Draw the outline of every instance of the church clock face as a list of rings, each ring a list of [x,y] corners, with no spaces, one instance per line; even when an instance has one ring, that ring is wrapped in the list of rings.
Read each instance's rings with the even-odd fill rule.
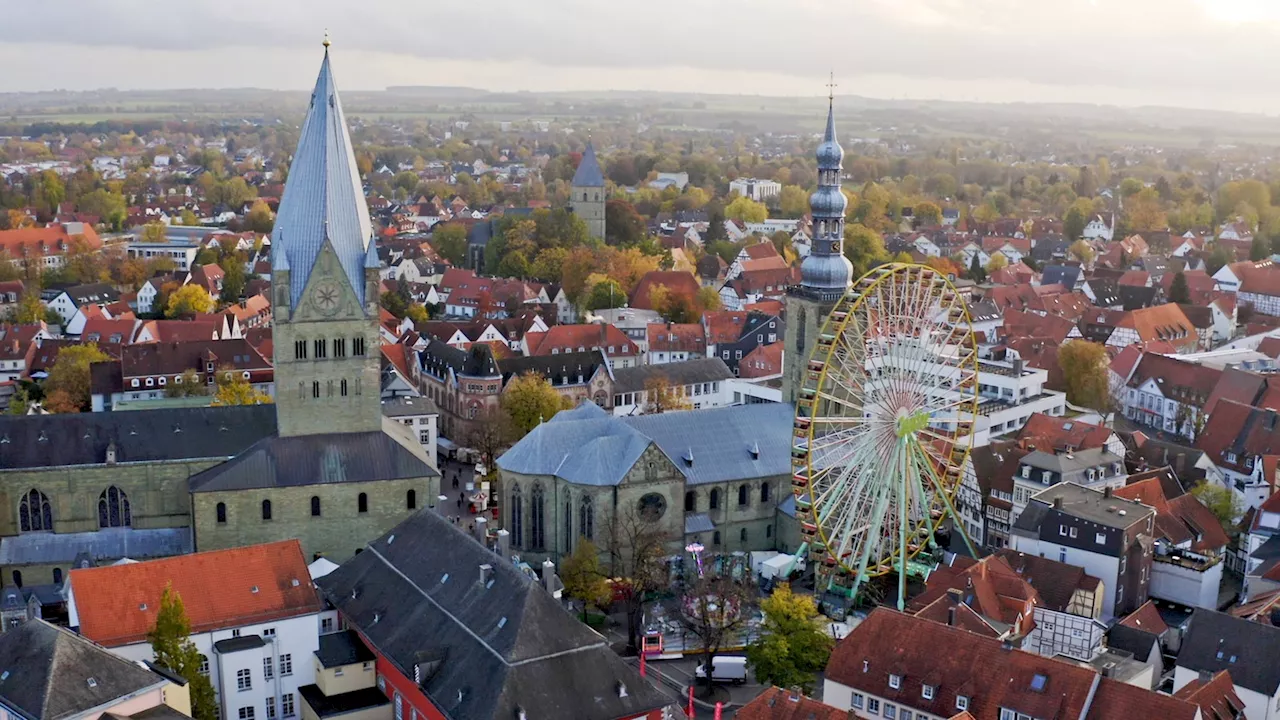
[[[337,285],[330,281],[323,281],[316,285],[314,296],[314,301],[318,310],[322,313],[327,315],[331,315],[337,312],[340,302],[340,291]]]

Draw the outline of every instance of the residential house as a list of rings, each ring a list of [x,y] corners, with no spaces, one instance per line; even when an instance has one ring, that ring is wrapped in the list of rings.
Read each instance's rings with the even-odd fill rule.
[[[734,374],[721,359],[702,357],[659,365],[644,365],[616,370],[614,374],[612,409],[615,416],[639,415],[650,412],[658,401],[652,394],[661,390],[675,394],[693,409],[724,407],[731,404],[727,382]]]
[[[1193,441],[1205,425],[1205,408],[1222,375],[1222,371],[1154,353],[1144,353],[1129,377],[1121,401],[1125,417],[1139,424],[1181,435]]]
[[[1244,703],[1244,715],[1251,720],[1274,720],[1280,716],[1280,665],[1272,661],[1280,651],[1280,628],[1253,622],[1209,609],[1199,608],[1191,615],[1176,659],[1173,687],[1175,694],[1192,684],[1225,670],[1229,672],[1235,694]]]
[[[229,305],[223,312],[234,317],[242,332],[249,329],[270,327],[272,319],[271,303],[267,295],[259,294],[250,297],[242,298],[239,302]]]
[[[32,357],[43,341],[53,339],[42,321],[38,324],[18,325],[0,325],[0,383],[16,380],[27,375]]]
[[[180,272],[189,272],[201,247],[195,242],[168,242],[162,243],[140,242],[130,242],[125,247],[126,254],[130,258],[142,260],[146,262],[159,259],[165,259],[173,263],[173,269]]]
[[[1140,503],[1115,497],[1110,487],[1098,491],[1068,482],[1051,486],[1034,496],[1014,524],[1011,533],[1012,548],[1028,554],[1040,555],[1082,567],[1091,575],[1100,579],[1109,591],[1103,598],[1103,620],[1126,614],[1148,600],[1151,574],[1155,510]]]
[[[1103,600],[1108,590],[1100,579],[1090,575],[1081,567],[1036,555],[1031,555],[1009,548],[995,550],[993,557],[1001,559],[1024,581],[1035,589],[1039,598],[1035,612],[1036,631],[1024,641],[1022,648],[1046,656],[1062,654],[1079,659],[1093,659],[1099,649],[1101,627],[1098,622],[1102,616]]]
[[[1174,697],[1200,706],[1202,718],[1206,720],[1245,720],[1245,703],[1235,691],[1234,681],[1227,669],[1214,674],[1206,671],[1177,691]]]
[[[602,351],[613,371],[641,364],[642,355],[638,346],[617,327],[604,324],[585,324],[581,325],[557,325],[551,327],[539,337],[526,336],[529,356],[548,356],[592,350]]]
[[[734,279],[740,276],[749,262],[774,258],[781,259],[781,255],[771,241],[762,238],[760,242],[749,243],[742,248],[728,269],[725,276],[726,281]]]
[[[465,352],[433,338],[424,349],[417,353],[420,389],[441,411],[440,434],[461,445],[466,445],[474,434],[498,408],[503,380],[490,346],[482,343],[474,344]]]
[[[731,310],[740,310],[751,304],[767,299],[780,299],[785,295],[787,288],[799,282],[799,269],[788,266],[782,257],[769,257],[757,260],[748,260],[742,264],[742,272],[736,277],[726,282],[719,292],[724,307]]]
[[[784,349],[782,342],[769,345],[762,345],[749,352],[738,364],[738,376],[745,379],[763,379],[780,377],[784,369],[783,361]]]
[[[1080,718],[1086,720],[1131,720],[1136,717],[1199,720],[1199,707],[1137,685],[1124,683],[1087,664],[1045,657],[1014,648],[1007,642],[881,607],[876,609],[846,637],[837,643],[824,674],[823,703],[848,711],[854,718],[902,717],[904,712],[915,718],[971,718],[975,720],[1016,720],[1020,718]]]
[[[595,349],[580,352],[576,351],[557,354],[525,357],[502,358],[498,360],[498,368],[502,374],[504,390],[515,377],[529,373],[539,375],[548,381],[569,407],[574,407],[586,400],[606,409],[612,407],[611,402],[615,392],[617,374],[627,370],[612,371],[604,351]],[[646,367],[640,366],[629,371]]]
[[[109,285],[102,283],[92,283],[70,287],[49,293],[52,297],[46,300],[46,305],[60,316],[68,327],[79,311],[88,306],[95,306],[99,308],[119,301],[120,297],[119,292]]]
[[[1154,551],[1150,592],[1151,597],[1189,607],[1217,608],[1226,553],[1229,539],[1215,515],[1193,495],[1184,493],[1170,469],[1164,468],[1132,476],[1127,485],[1114,491],[1116,497],[1137,501],[1155,509]],[[1169,497],[1168,490],[1177,489],[1179,494]]]
[[[185,680],[160,667],[132,662],[116,656],[75,632],[37,619],[9,629],[0,636],[0,709],[8,717],[25,720],[95,720],[99,718],[126,720],[179,720],[192,715],[189,689]]]
[[[274,397],[274,367],[246,339],[164,343],[138,343],[122,347],[120,360],[98,363],[91,367],[91,395],[93,412],[115,410],[120,402],[164,398],[171,387],[176,388],[188,380],[187,373],[191,371],[205,393],[211,394],[219,373],[238,375],[260,392]]]
[[[1260,260],[1258,261],[1244,261],[1229,263],[1223,266],[1212,276],[1222,291],[1233,293],[1238,292],[1245,278],[1255,274],[1269,274],[1276,268],[1271,260]]]
[[[1022,457],[1014,481],[1012,519],[1015,523],[1033,497],[1039,494],[1046,488],[1062,483],[1071,483],[1093,489],[1115,489],[1124,486],[1128,474],[1123,461],[1123,456],[1114,454],[1104,447],[1082,448],[1073,448],[1069,446],[1059,450],[1052,449],[1034,450]]]
[[[64,264],[67,253],[79,242],[85,251],[96,252],[102,248],[103,243],[91,225],[79,222],[51,224],[47,226],[0,231],[0,253],[6,254],[11,261],[23,267],[35,270],[57,269]]]
[[[611,650],[607,641],[562,607],[546,586],[519,569],[502,549],[496,554],[440,514],[422,511],[403,521],[338,568],[316,580],[324,599],[338,611],[346,627],[373,657],[378,690],[390,699],[396,718],[466,718],[470,720],[500,720],[559,717],[580,720],[661,719],[670,700]],[[554,567],[543,571],[548,584],[554,576]]]
[[[1114,239],[1115,221],[1115,213],[1109,213],[1107,214],[1096,214],[1092,216],[1086,224],[1082,232],[1082,238],[1086,240],[1103,240],[1109,242]]]
[[[737,369],[741,360],[759,346],[780,342],[784,336],[786,326],[779,316],[753,311],[714,311],[704,313],[702,321],[706,331],[708,357],[718,357],[737,374]]]
[[[1113,455],[1123,458],[1126,454],[1126,449],[1122,440],[1113,429],[1106,426],[1060,417],[1055,417],[1041,413],[1035,413],[1027,421],[1017,436],[1020,445],[1030,450],[1040,449],[1045,452],[1064,452],[1081,449],[1098,448],[1104,449]]]
[[[663,286],[673,295],[685,298],[691,308],[695,307],[697,293],[701,286],[697,279],[691,273],[680,271],[667,271],[655,270],[643,275],[632,290],[628,300],[629,307],[646,310],[656,310],[652,301],[652,291],[659,286]]]
[[[774,685],[757,696],[751,701],[737,709],[734,716],[736,720],[848,720],[849,716],[846,711],[830,706],[805,696],[796,689],[785,690]]]
[[[1272,266],[1264,270],[1249,272],[1244,275],[1240,282],[1236,295],[1238,304],[1251,308],[1254,312],[1273,317],[1280,316],[1280,268]]]
[[[168,587],[184,599],[193,644],[207,662],[207,672],[224,717],[254,717],[260,708],[266,717],[297,718],[299,689],[316,681],[312,655],[317,651],[319,635],[338,630],[336,613],[323,607],[312,586],[301,546],[297,539],[272,543],[71,571],[67,587],[70,625],[84,636],[116,655],[132,661],[152,661],[154,653],[147,637],[161,608],[161,598]]]
[[[1203,451],[1221,476],[1224,484],[1235,492],[1246,509],[1258,507],[1280,488],[1280,481],[1276,476],[1277,458],[1280,454],[1280,416],[1274,410],[1255,407],[1250,403],[1224,398],[1217,402],[1202,431],[1196,438],[1195,448]],[[1201,368],[1201,372],[1208,373],[1210,368]]]
[[[705,330],[700,323],[675,324],[671,323],[650,323],[646,329],[646,341],[645,356],[647,365],[656,365],[675,362],[682,362],[694,358],[707,357],[706,346],[707,342]]]
[[[1106,344],[1110,347],[1122,348],[1135,343],[1169,342],[1180,353],[1188,353],[1203,349],[1200,343],[1200,337],[1194,325],[1183,312],[1180,306],[1173,303],[1137,309],[1127,313],[1116,325],[1115,329],[1107,339]]]
[[[429,398],[418,396],[407,396],[384,397],[382,401],[383,416],[403,425],[413,438],[418,441],[425,451],[432,467],[439,470],[437,457],[439,432],[439,410]]]

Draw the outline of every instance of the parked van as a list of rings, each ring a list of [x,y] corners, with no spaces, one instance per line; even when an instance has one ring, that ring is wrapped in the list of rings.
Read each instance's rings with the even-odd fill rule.
[[[747,673],[746,658],[742,656],[715,656],[712,661],[712,682],[730,682],[736,684],[742,684],[746,682]],[[700,679],[705,677],[704,665],[699,665],[695,671],[695,676]]]

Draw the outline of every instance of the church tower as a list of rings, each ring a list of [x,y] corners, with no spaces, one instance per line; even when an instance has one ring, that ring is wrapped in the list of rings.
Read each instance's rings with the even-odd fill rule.
[[[281,436],[380,431],[382,427],[380,398],[379,267],[374,236],[351,142],[330,66],[328,39],[324,40],[325,53],[292,163],[273,231],[271,251],[274,328],[273,335],[278,429]]]
[[[592,144],[588,142],[580,163],[571,182],[570,205],[572,211],[586,222],[591,237],[604,239],[606,231],[605,216],[605,181]]]
[[[841,190],[841,176],[843,151],[836,138],[833,107],[833,95],[829,95],[829,110],[824,136],[817,149],[818,187],[810,198],[813,233],[811,251],[801,264],[801,284],[791,289],[786,300],[787,333],[785,339],[786,370],[783,389],[784,401],[794,403],[797,389],[802,383],[809,353],[823,323],[835,304],[848,290],[852,282],[852,265],[842,252],[847,201]]]

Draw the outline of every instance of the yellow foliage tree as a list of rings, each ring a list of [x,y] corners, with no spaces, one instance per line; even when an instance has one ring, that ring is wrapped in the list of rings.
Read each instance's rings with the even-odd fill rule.
[[[172,318],[212,312],[215,303],[206,290],[198,285],[187,284],[180,287],[169,295],[166,307],[166,317]]]
[[[229,367],[223,367],[218,370],[216,378],[216,389],[212,403],[215,406],[251,405],[270,404],[274,402],[271,396],[254,388],[241,372]]]
[[[90,367],[92,363],[109,361],[110,357],[94,344],[66,346],[60,350],[44,384],[46,399],[45,408],[51,412],[78,412],[88,409],[90,404]]]
[[[559,394],[545,377],[535,372],[528,372],[511,380],[502,393],[501,406],[510,419],[514,436],[512,441],[517,441],[541,423],[552,418],[560,409],[568,409],[570,401]]]

